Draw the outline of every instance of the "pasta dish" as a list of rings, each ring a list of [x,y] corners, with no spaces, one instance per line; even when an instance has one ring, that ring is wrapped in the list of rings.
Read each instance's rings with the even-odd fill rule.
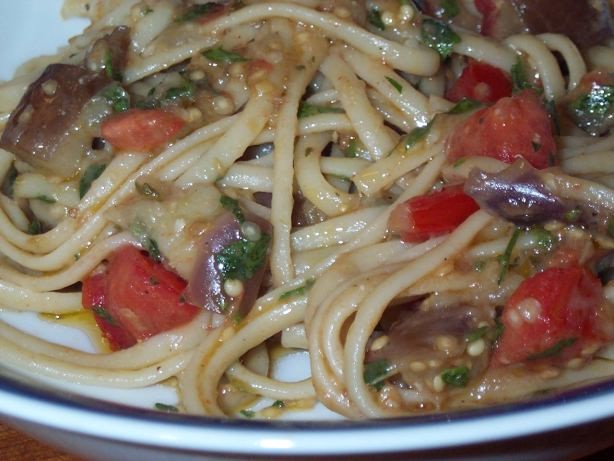
[[[614,377],[614,23],[609,1],[379,0],[67,0],[63,14],[91,18],[91,25],[53,56],[38,57],[22,65],[12,80],[0,83],[0,303],[2,310],[33,312],[52,322],[71,322],[89,333],[99,351],[91,353],[56,344],[0,320],[0,366],[61,382],[117,388],[142,388],[159,383],[177,389],[177,404],[156,404],[158,410],[222,417],[271,418],[319,403],[347,418],[380,418],[465,409],[521,400],[584,383]],[[309,355],[310,377],[296,382],[279,379],[276,361],[299,350]]]

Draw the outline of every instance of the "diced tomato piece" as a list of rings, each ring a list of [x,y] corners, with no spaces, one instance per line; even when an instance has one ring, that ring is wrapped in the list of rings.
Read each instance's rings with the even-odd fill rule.
[[[262,70],[268,73],[274,69],[273,65],[267,61],[263,59],[254,59],[249,61],[248,66],[249,75],[251,75],[261,70]]]
[[[551,166],[556,162],[556,146],[549,116],[535,92],[531,90],[525,90],[511,97],[502,98],[492,106],[478,111],[457,126],[447,140],[447,155],[450,160],[471,156],[483,156],[492,157],[507,163],[513,163],[516,159],[523,158],[536,168],[541,169]]]
[[[462,184],[446,187],[440,191],[425,195],[414,197],[399,205],[393,211],[389,220],[389,229],[401,235],[402,240],[409,242],[420,242],[432,237],[448,233],[455,229],[472,214],[479,209],[479,205],[468,195],[464,193]]]
[[[201,309],[185,302],[182,295],[187,283],[159,263],[154,262],[146,254],[131,246],[126,246],[111,256],[106,271],[91,275],[83,281],[82,301],[85,308],[92,309],[99,327],[113,350],[129,347],[140,341],[188,322],[194,318]]]
[[[475,100],[488,104],[493,103],[504,97],[512,96],[512,83],[509,75],[500,69],[485,63],[471,60],[460,76],[452,86],[446,93],[446,97],[452,101],[457,102],[464,98]]]
[[[167,143],[184,127],[185,121],[177,115],[169,111],[158,109],[132,109],[125,112],[115,114],[104,120],[101,126],[102,137],[109,141],[114,148],[121,150],[128,150],[144,152],[150,151]]]
[[[608,341],[610,335],[604,327],[609,321],[602,312],[603,290],[599,280],[586,269],[576,264],[568,267],[555,267],[544,270],[523,281],[506,303],[502,314],[503,332],[493,356],[492,363],[496,366],[535,360],[549,360],[557,363],[579,355],[583,348],[602,344]]]

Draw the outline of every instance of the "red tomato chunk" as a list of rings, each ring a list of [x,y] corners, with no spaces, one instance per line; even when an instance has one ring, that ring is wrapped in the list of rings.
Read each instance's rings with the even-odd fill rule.
[[[448,139],[447,155],[450,160],[471,156],[485,156],[495,158],[506,163],[513,163],[516,159],[523,158],[536,168],[542,169],[554,164],[556,157],[556,146],[548,113],[533,90],[525,90],[511,97],[502,98],[494,105],[476,112],[457,126]]]
[[[425,195],[412,198],[394,208],[389,221],[389,229],[401,235],[402,240],[409,242],[420,242],[432,237],[448,233],[455,229],[472,214],[479,209],[478,205],[471,197],[464,193],[462,185],[447,186],[440,191]]]
[[[548,360],[560,362],[580,355],[585,348],[595,348],[608,341],[608,334],[603,326],[609,322],[601,310],[604,302],[602,287],[599,280],[586,269],[576,264],[568,267],[556,267],[547,269],[523,281],[506,303],[502,314],[503,332],[493,357],[493,364],[497,366],[527,361]]]
[[[485,63],[471,60],[460,76],[446,93],[446,98],[451,100],[457,102],[464,98],[475,100],[488,104],[493,103],[504,97],[511,97],[512,89],[512,83],[510,77],[500,69]]]
[[[146,152],[162,146],[169,142],[181,129],[185,125],[185,121],[177,115],[169,111],[158,109],[145,110],[139,109],[133,109],[110,116],[101,125],[102,136],[116,149]]]
[[[131,246],[127,246],[119,250],[110,257],[106,272],[92,274],[83,281],[82,303],[85,308],[93,310],[98,325],[113,350],[126,348],[154,335],[171,329],[186,323],[193,319],[201,309],[185,302],[182,295],[187,283],[160,264],[153,261],[146,254]]]

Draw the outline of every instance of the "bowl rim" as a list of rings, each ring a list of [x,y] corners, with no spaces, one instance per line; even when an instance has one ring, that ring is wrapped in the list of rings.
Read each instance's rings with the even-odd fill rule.
[[[14,419],[55,429],[105,439],[166,449],[253,455],[322,455],[361,454],[441,449],[481,443],[494,442],[568,428],[586,423],[614,417],[614,380],[594,383],[535,400],[470,410],[378,420],[351,421],[347,420],[317,421],[227,419],[163,412],[124,405],[87,397],[71,392],[44,387],[39,383],[28,383],[18,378],[3,375],[0,371],[0,414],[7,420]]]

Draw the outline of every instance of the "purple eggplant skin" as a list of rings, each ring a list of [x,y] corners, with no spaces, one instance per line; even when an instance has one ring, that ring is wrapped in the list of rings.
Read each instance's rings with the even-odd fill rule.
[[[111,79],[103,73],[90,71],[82,67],[68,64],[50,64],[36,81],[31,84],[8,120],[0,141],[0,147],[15,154],[20,159],[36,167],[63,177],[70,177],[78,170],[81,160],[91,146],[92,136],[85,136],[86,129],[82,126],[79,119],[83,108],[94,96],[111,83]]]

